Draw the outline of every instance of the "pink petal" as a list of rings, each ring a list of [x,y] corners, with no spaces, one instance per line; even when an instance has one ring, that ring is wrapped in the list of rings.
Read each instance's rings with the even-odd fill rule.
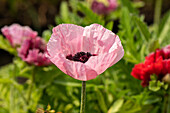
[[[31,64],[39,65],[38,64],[37,60],[38,58],[39,50],[37,49],[32,49],[34,50],[29,50],[29,52],[27,58],[26,57],[25,61]]]
[[[118,5],[117,4],[117,0],[107,0],[109,4],[107,5],[109,6],[105,6],[105,4],[96,0],[93,0],[91,7],[93,11],[99,14],[106,14],[110,13],[110,12],[115,10],[116,9]]]
[[[115,42],[115,39],[117,39],[115,34],[112,31],[108,30],[102,26],[98,24],[92,24],[92,25],[85,27],[84,33],[83,34],[83,38],[82,51],[87,52],[91,52],[92,54],[96,54],[100,55],[99,54],[107,53],[111,50],[109,49],[114,45],[112,44],[116,44],[117,40]]]
[[[35,38],[37,36],[37,32],[30,30],[32,29],[27,26],[21,26],[18,24],[13,24],[10,26],[6,26],[2,28],[2,32],[6,37],[8,39],[12,46],[21,45],[21,44],[23,40],[23,39],[28,38]]]
[[[59,53],[64,53],[66,55],[71,54],[75,54],[79,51],[81,51],[81,42],[84,29],[85,28],[76,25],[70,24],[63,24],[59,25],[57,27],[53,28],[53,32],[52,36],[49,41],[48,48],[47,47],[49,54],[56,55],[54,54],[61,52]]]
[[[89,58],[89,60],[84,64],[88,66],[89,66],[93,69],[99,74],[103,73],[106,69],[116,63],[123,57],[124,53],[122,46],[120,47],[119,45],[116,49],[115,47],[115,50],[110,53],[105,53],[101,55],[101,54],[97,56],[93,56]]]
[[[97,73],[96,71],[92,69],[88,66],[87,66],[80,62],[77,62],[71,61],[65,58],[66,57],[62,54],[56,54],[55,57],[51,57],[51,59],[49,55],[49,57],[52,62],[62,71],[66,74],[76,79],[84,81],[90,80],[96,78],[98,74]]]
[[[27,58],[26,57],[26,55],[31,44],[31,40],[27,39],[23,42],[23,43],[21,47],[17,49],[18,51],[18,56],[19,56],[23,59]]]
[[[89,66],[93,69],[99,74],[103,73],[107,68],[111,66],[117,62],[123,57],[124,53],[124,51],[120,41],[119,37],[109,30],[105,29],[103,26],[96,24],[92,24],[92,25],[85,27],[85,30],[83,36],[84,36],[83,41],[83,51],[87,52],[91,52],[93,54],[97,54],[97,56],[93,56],[84,64]]]
[[[119,37],[112,32],[112,31],[106,29],[102,26],[97,24],[93,24],[84,28],[75,25],[69,24],[63,24],[58,26],[53,29],[53,33],[47,45],[47,49],[49,56],[48,56],[51,61],[61,70],[65,73],[76,79],[85,81],[88,80],[93,79],[98,75],[104,72],[107,68],[111,66],[117,62],[123,57],[124,53],[124,51],[120,41]],[[78,62],[74,61],[71,61],[67,59],[66,58],[67,55],[71,54],[73,55],[81,51],[85,52],[89,52],[92,54],[96,54],[96,56],[91,56],[87,62],[85,63]]]

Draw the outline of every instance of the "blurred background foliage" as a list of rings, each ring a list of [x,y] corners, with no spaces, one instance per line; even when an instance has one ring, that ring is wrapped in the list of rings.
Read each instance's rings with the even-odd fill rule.
[[[50,25],[57,25],[62,22],[55,22],[58,20],[54,19],[59,16],[61,12],[61,7],[66,7],[62,5],[62,1],[65,3],[66,1],[67,3],[71,0],[5,0],[0,0],[0,28],[1,28],[6,25],[10,25],[13,23],[18,23],[22,25],[26,25],[30,26],[33,30],[35,30],[39,32],[39,35],[41,35],[44,30],[48,29]],[[145,15],[144,21],[149,25],[151,25],[153,23],[155,4],[155,0],[135,0],[130,0],[136,3],[135,6],[138,7],[139,13]],[[2,59],[0,63],[0,65],[4,65],[5,64],[11,62],[12,55],[11,57],[7,52],[0,50],[0,58]],[[163,0],[161,13],[161,17],[169,10],[170,2],[169,0]],[[113,30],[116,34],[118,31],[118,29],[119,19],[114,19],[114,26]],[[70,2],[67,9],[70,11],[76,11],[74,10],[79,7],[76,6],[72,7],[72,2]],[[82,16],[83,16],[82,13],[78,12],[77,13]],[[78,20],[80,19],[78,18],[77,18]],[[80,20],[79,24],[81,22]],[[75,2],[74,0],[73,3]],[[141,1],[142,1],[142,5],[141,2]],[[114,12],[114,14],[113,17],[115,14]]]
[[[134,78],[130,75],[132,68],[136,64],[144,61],[145,56],[152,52],[157,48],[170,44],[170,6],[170,0],[163,0],[162,5],[162,9],[159,18],[159,12],[155,7],[155,0],[118,0],[119,6],[116,11],[112,12],[108,15],[105,16],[96,14],[92,11],[86,1],[80,0],[4,0],[0,0],[0,28],[6,25],[9,25],[13,23],[18,23],[22,25],[28,25],[34,30],[38,31],[41,37],[48,41],[50,37],[52,27],[62,23],[70,23],[85,26],[94,23],[100,24],[118,34],[122,42],[125,52],[124,58],[95,79],[93,80],[87,81],[87,93],[86,112],[89,113],[168,113],[170,102],[168,105],[168,97],[166,85],[154,85],[149,89],[148,87],[144,88],[140,85],[140,81]],[[28,65],[19,58],[13,56],[16,56],[16,51],[11,47],[6,39],[0,36],[1,60],[0,77],[0,113],[35,113],[37,108],[42,108],[46,109],[47,105],[50,104],[52,109],[59,112],[68,113],[78,113],[80,105],[81,81],[76,80],[63,73],[54,65],[46,67],[36,67]],[[156,86],[158,90],[154,90]],[[155,11],[157,16],[155,18]]]

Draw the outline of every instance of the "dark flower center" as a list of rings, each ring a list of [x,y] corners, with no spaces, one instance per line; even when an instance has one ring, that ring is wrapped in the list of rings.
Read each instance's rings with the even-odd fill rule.
[[[88,61],[88,59],[92,56],[97,56],[94,54],[89,53],[91,52],[84,53],[86,52],[80,52],[76,53],[73,57],[71,54],[66,56],[66,59],[73,60],[71,61],[76,61],[84,63]]]

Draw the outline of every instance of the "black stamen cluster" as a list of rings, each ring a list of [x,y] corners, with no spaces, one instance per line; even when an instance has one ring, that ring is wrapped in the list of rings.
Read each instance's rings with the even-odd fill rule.
[[[85,63],[91,56],[95,56],[96,55],[92,55],[90,52],[84,53],[86,52],[80,52],[76,53],[73,57],[71,54],[66,56],[67,59],[80,62]]]

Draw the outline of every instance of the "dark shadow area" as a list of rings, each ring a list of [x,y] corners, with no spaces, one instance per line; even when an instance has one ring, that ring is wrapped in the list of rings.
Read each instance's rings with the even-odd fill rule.
[[[7,64],[11,62],[12,62],[13,55],[12,57],[12,55],[5,51],[0,49],[0,66]]]

